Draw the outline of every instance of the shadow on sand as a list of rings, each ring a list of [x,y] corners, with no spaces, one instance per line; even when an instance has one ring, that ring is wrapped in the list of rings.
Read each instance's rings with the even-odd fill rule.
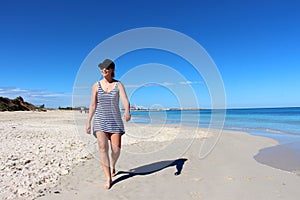
[[[184,164],[187,159],[185,158],[180,158],[180,159],[164,161],[157,162],[142,166],[132,169],[128,171],[119,171],[115,176],[123,174],[126,174],[118,178],[113,181],[111,186],[112,186],[120,182],[132,177],[139,175],[141,176],[146,175],[152,174],[167,168],[175,166],[177,171],[173,174],[176,176],[180,175]]]

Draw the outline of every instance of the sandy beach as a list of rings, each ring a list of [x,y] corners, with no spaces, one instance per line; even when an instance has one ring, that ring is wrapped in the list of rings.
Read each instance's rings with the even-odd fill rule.
[[[47,112],[6,112],[0,113],[1,160],[0,199],[38,199],[42,200],[59,199],[176,199],[277,199],[298,199],[300,192],[298,188],[300,181],[300,176],[295,173],[285,171],[262,164],[253,159],[263,148],[276,146],[278,142],[269,138],[254,136],[244,132],[224,131],[219,138],[219,130],[199,129],[177,125],[157,125],[125,123],[126,133],[122,139],[122,153],[117,165],[118,174],[113,178],[113,184],[110,190],[105,190],[101,187],[105,180],[99,159],[94,135],[85,135],[81,131],[86,114],[75,113],[68,111],[49,111]]]

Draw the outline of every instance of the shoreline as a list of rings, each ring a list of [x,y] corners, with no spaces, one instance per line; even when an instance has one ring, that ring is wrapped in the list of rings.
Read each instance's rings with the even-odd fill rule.
[[[287,134],[287,135],[282,134],[280,135],[272,133],[265,133],[251,132],[247,132],[254,136],[264,137],[273,139],[279,143],[273,146],[267,147],[260,149],[258,153],[253,158],[258,162],[267,165],[271,167],[290,172],[294,173],[300,176],[300,136],[291,134],[291,135]]]
[[[300,176],[300,140],[289,143],[281,144],[280,144],[273,146],[264,148],[259,150],[258,154],[255,155],[254,158],[257,162],[282,170],[294,173]]]
[[[138,193],[146,188],[145,195],[152,199],[159,197],[154,194],[161,194],[163,188],[158,186],[167,181],[169,186],[165,185],[167,193],[160,199],[180,198],[191,199],[201,197],[212,199],[222,199],[221,194],[234,199],[242,194],[233,192],[233,188],[226,188],[233,184],[245,189],[249,187],[251,191],[259,190],[258,185],[264,187],[269,184],[267,190],[273,191],[278,190],[279,194],[289,199],[295,195],[300,195],[293,185],[299,185],[300,181],[297,169],[292,173],[273,168],[259,162],[254,158],[265,153],[264,149],[269,148],[271,152],[278,143],[276,140],[260,136],[255,136],[250,133],[224,130],[219,139],[217,130],[208,131],[204,128],[188,127],[174,124],[161,126],[162,125],[125,123],[126,133],[123,138],[123,143],[121,156],[117,167],[125,173],[116,177],[117,181],[111,189],[113,193],[102,190],[103,173],[98,159],[92,156],[86,149],[83,137],[87,137],[89,141],[95,142],[95,138],[86,134],[82,136],[76,132],[84,127],[75,123],[74,118],[79,122],[86,119],[87,115],[78,112],[66,111],[28,112],[12,112],[0,113],[1,120],[0,125],[1,149],[1,177],[0,186],[2,199],[20,198],[57,199],[64,199],[68,198],[81,199],[87,196],[91,199],[96,199],[101,196],[113,199],[139,199]],[[177,166],[171,163],[177,163],[183,159],[187,159],[182,166],[182,173],[178,176],[174,176]],[[210,153],[205,157],[201,158],[200,153],[206,154],[218,139],[219,140]],[[288,189],[280,187],[283,176]],[[136,174],[128,173],[130,169],[135,169]],[[262,194],[256,194],[255,198],[262,199]],[[215,194],[215,189],[219,189],[220,194]],[[97,149],[93,149],[96,157],[98,153]],[[273,192],[269,197],[275,198]],[[215,185],[211,188],[207,185]]]
[[[267,165],[274,168],[294,173],[300,176],[300,148],[295,148],[295,146],[300,147],[300,136],[293,134],[280,134],[272,132],[257,131],[247,130],[238,130],[227,128],[222,130],[231,132],[230,131],[246,133],[250,135],[255,136],[272,139],[278,142],[274,145],[269,147],[269,146],[263,148],[259,150],[258,154],[253,155],[254,159],[259,163]],[[170,126],[182,126],[190,128],[206,130],[207,128],[184,125],[173,124],[164,124]],[[156,126],[163,125],[158,123],[156,124],[150,124]],[[147,123],[142,123],[138,122],[137,124],[145,124]]]

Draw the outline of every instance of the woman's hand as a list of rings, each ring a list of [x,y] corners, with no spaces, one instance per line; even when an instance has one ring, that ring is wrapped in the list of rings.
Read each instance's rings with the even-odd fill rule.
[[[129,112],[124,112],[123,118],[127,123],[131,118],[131,116]]]
[[[92,124],[88,123],[86,125],[86,132],[87,134],[91,134],[91,125]]]
[[[119,83],[119,91],[122,103],[124,107],[125,113],[124,111],[123,118],[127,123],[131,118],[130,111],[130,104],[127,97],[125,89],[122,83],[120,81]]]

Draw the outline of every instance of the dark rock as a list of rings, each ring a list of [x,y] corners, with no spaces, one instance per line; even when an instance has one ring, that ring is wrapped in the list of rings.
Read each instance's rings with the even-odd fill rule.
[[[39,109],[39,108],[29,103],[24,101],[24,99],[20,96],[14,99],[11,99],[3,97],[0,97],[0,111],[27,111]]]

